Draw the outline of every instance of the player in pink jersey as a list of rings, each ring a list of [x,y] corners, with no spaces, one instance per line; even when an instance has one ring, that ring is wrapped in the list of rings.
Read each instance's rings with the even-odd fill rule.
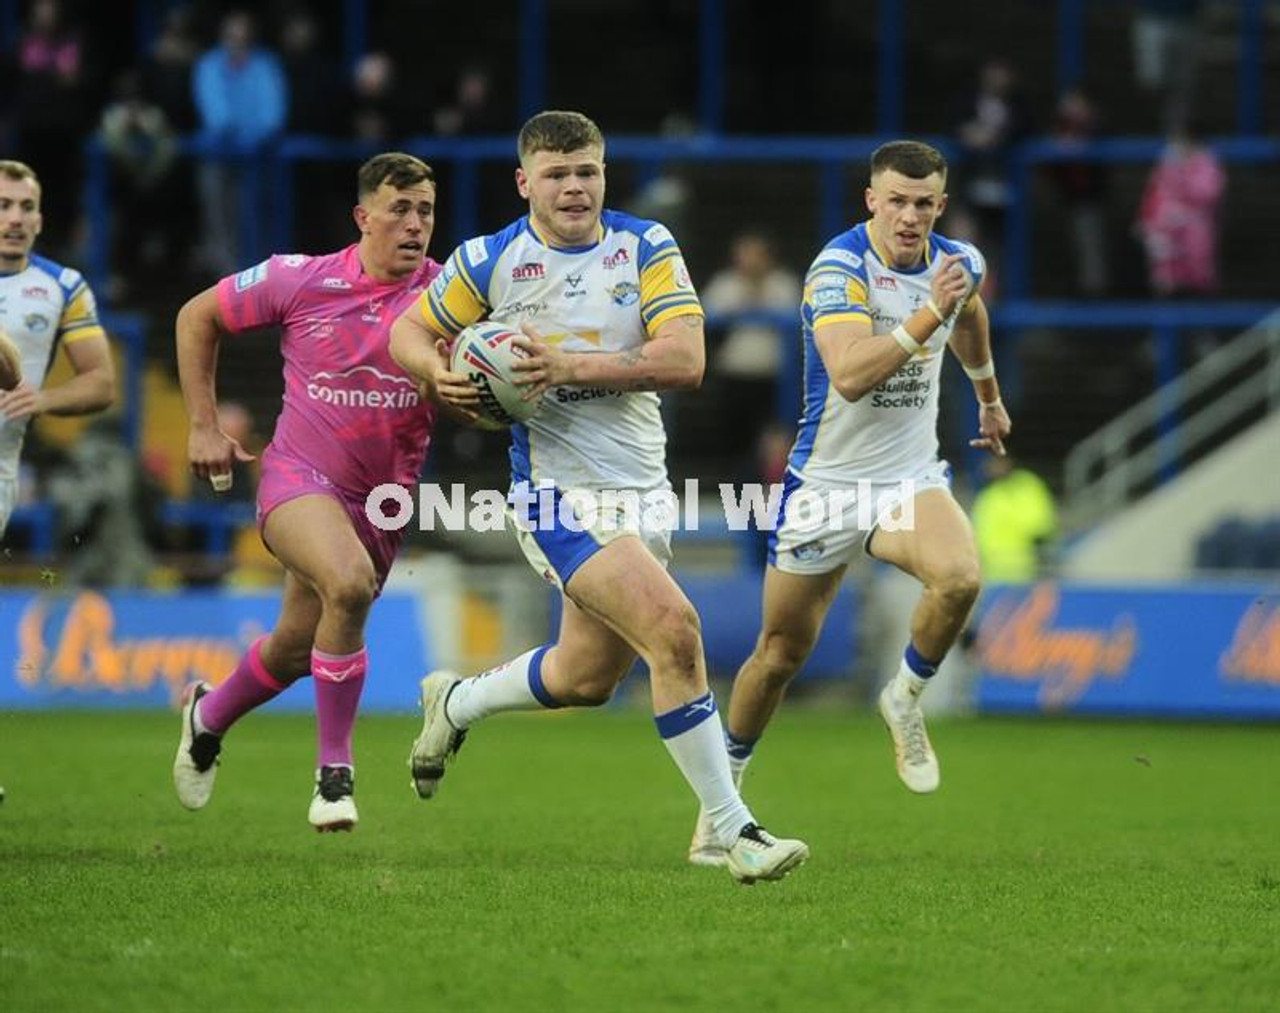
[[[386,331],[441,270],[424,255],[434,226],[435,186],[432,168],[413,156],[387,152],[371,159],[360,168],[354,219],[362,234],[358,243],[326,256],[279,255],[217,283],[183,305],[176,324],[179,373],[190,422],[188,453],[193,474],[223,492],[230,488],[232,460],[253,460],[243,447],[217,427],[215,376],[218,345],[224,334],[276,325],[282,327],[285,393],[272,441],[264,452],[257,504],[261,538],[287,570],[280,618],[272,631],[253,644],[229,677],[214,690],[202,682],[190,688],[182,711],[182,735],[173,771],[179,801],[189,809],[201,809],[211,796],[222,737],[234,722],[310,672],[315,678],[319,742],[316,784],[308,819],[320,831],[349,830],[357,823],[351,737],[367,666],[363,626],[388,572],[402,533],[378,530],[367,518],[364,504],[371,489],[386,482],[415,485],[429,442],[436,410],[388,353]]]

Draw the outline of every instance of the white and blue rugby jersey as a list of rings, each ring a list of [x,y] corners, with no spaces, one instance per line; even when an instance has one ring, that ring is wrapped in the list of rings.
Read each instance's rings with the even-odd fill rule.
[[[527,215],[497,234],[471,239],[455,250],[419,303],[426,324],[450,337],[485,316],[514,328],[527,321],[547,341],[575,353],[610,353],[640,347],[661,324],[676,316],[703,313],[675,239],[664,225],[605,209],[597,242],[575,248],[548,246]],[[539,414],[524,424],[512,426],[512,482],[549,480],[564,488],[656,488],[666,483],[665,438],[657,393],[565,385],[547,390]]]
[[[59,341],[73,342],[103,335],[92,293],[79,272],[32,253],[25,269],[9,274],[0,274],[0,323],[21,351],[23,382],[32,387],[41,387],[55,355]],[[16,479],[20,453],[29,418],[14,421],[0,418],[0,480]]]
[[[802,311],[804,351],[804,402],[796,440],[789,458],[788,468],[802,479],[843,486],[855,480],[890,481],[911,477],[937,458],[938,444],[936,432],[941,365],[957,314],[936,329],[926,344],[895,373],[856,402],[845,401],[831,382],[814,340],[814,329],[826,323],[869,319],[874,334],[889,333],[929,300],[932,280],[944,255],[963,253],[976,286],[980,286],[986,265],[976,247],[932,233],[929,238],[922,264],[912,269],[893,268],[876,250],[864,222],[832,239],[815,259],[806,277]]]

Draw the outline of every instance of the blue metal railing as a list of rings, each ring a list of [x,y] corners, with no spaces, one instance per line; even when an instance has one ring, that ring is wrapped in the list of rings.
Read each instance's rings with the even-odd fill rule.
[[[794,162],[818,167],[818,221],[810,224],[816,244],[846,227],[858,207],[848,179],[853,166],[860,172],[883,137],[729,137],[704,134],[685,138],[660,138],[624,135],[609,140],[608,159],[636,164],[640,177],[651,178],[672,162]],[[185,139],[181,148],[186,156],[232,159],[258,168],[242,174],[241,263],[252,263],[273,250],[291,249],[293,229],[292,174],[298,166],[310,162],[359,161],[380,149],[370,143],[303,136],[285,136],[271,150],[254,152],[217,146],[198,136]],[[1011,300],[1031,297],[1032,175],[1038,166],[1077,161],[1105,164],[1148,164],[1158,160],[1164,145],[1160,139],[1125,137],[1076,144],[1037,139],[1017,144],[1009,162],[1012,193],[1007,220],[1004,292]],[[513,162],[514,139],[501,135],[460,139],[414,138],[404,142],[403,149],[431,161],[452,163],[453,191],[441,201],[451,216],[452,231],[458,240],[486,231],[480,209],[479,166],[485,162]],[[109,177],[105,154],[97,138],[88,141],[85,207],[93,226],[85,268],[92,282],[106,278],[111,244]],[[1243,164],[1280,164],[1280,138],[1226,137],[1207,142],[1223,162]],[[928,137],[955,163],[963,156],[949,139]],[[272,190],[265,224],[257,210],[264,205],[258,198],[265,181]]]
[[[52,555],[56,546],[57,522],[57,513],[52,504],[46,501],[37,501],[16,507],[11,514],[5,533],[6,537],[18,532],[25,532],[31,555],[39,557],[47,557]]]
[[[123,350],[124,376],[119,378],[121,401],[119,414],[121,433],[127,443],[135,449],[141,446],[143,418],[143,387],[146,353],[146,319],[139,315],[109,311],[100,314],[100,320],[111,341]]]
[[[255,506],[251,503],[225,503],[202,501],[169,500],[161,505],[161,519],[166,526],[190,528],[202,533],[204,554],[221,557],[231,551],[236,532],[255,523]],[[50,501],[36,501],[16,508],[10,518],[5,535],[25,532],[30,554],[42,558],[53,555],[57,546],[57,511]]]
[[[830,237],[848,226],[856,201],[847,181],[851,165],[862,169],[883,137],[812,137],[718,136],[705,134],[678,138],[619,135],[608,139],[608,161],[635,163],[642,178],[653,178],[669,163],[781,162],[814,165],[818,170],[818,221],[809,224],[816,236]],[[272,148],[253,150],[216,144],[196,135],[182,139],[181,154],[192,159],[216,158],[256,170],[242,173],[240,263],[247,265],[271,252],[292,248],[293,223],[292,174],[299,165],[316,162],[358,162],[387,147],[359,141],[293,135],[282,137]],[[442,198],[455,237],[459,240],[482,233],[487,225],[480,212],[479,166],[484,162],[514,163],[515,139],[508,135],[467,138],[410,138],[397,145],[400,149],[436,163],[450,163],[453,190]],[[92,224],[84,270],[92,282],[108,276],[111,244],[110,179],[106,153],[96,136],[86,143],[85,210]],[[924,137],[954,160],[959,155],[948,138]],[[270,200],[259,200],[262,186],[270,186]]]
[[[189,500],[171,500],[164,503],[161,512],[161,518],[166,525],[177,527],[189,527],[201,531],[204,536],[204,552],[209,555],[224,555],[231,550],[234,537],[239,530],[255,523],[255,507],[254,503],[236,502],[227,503]]]

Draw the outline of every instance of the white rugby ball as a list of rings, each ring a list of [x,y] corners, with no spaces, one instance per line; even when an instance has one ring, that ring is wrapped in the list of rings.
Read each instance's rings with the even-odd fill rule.
[[[0,327],[0,390],[8,391],[14,389],[22,381],[21,352],[4,329]]]
[[[527,357],[526,353],[513,344],[513,339],[522,336],[522,332],[493,321],[483,321],[466,328],[458,334],[452,347],[450,359],[451,371],[466,375],[478,389],[480,400],[480,415],[483,420],[503,426],[507,426],[528,421],[540,408],[541,396],[531,400],[524,400],[525,391],[513,383],[518,375],[512,368],[516,361]]]

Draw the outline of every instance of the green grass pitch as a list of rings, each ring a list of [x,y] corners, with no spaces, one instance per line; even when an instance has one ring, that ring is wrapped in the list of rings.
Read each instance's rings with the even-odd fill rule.
[[[594,714],[507,716],[478,727],[432,803],[413,796],[404,762],[416,719],[367,716],[357,729],[359,828],[353,835],[316,835],[306,823],[313,731],[309,718],[253,715],[230,735],[214,801],[198,815],[181,810],[172,794],[169,771],[178,725],[174,714],[100,713],[0,714],[0,781],[9,793],[0,810],[0,1010],[26,1010],[757,1010],[1274,1010],[1280,1002],[1280,745],[1277,728],[985,719],[934,723],[944,783],[935,797],[912,797],[895,779],[887,736],[872,718],[793,706],[780,714],[746,779],[747,796],[766,825],[810,841],[812,860],[784,882],[741,888],[724,872],[684,864],[695,806],[645,714],[627,707]]]

